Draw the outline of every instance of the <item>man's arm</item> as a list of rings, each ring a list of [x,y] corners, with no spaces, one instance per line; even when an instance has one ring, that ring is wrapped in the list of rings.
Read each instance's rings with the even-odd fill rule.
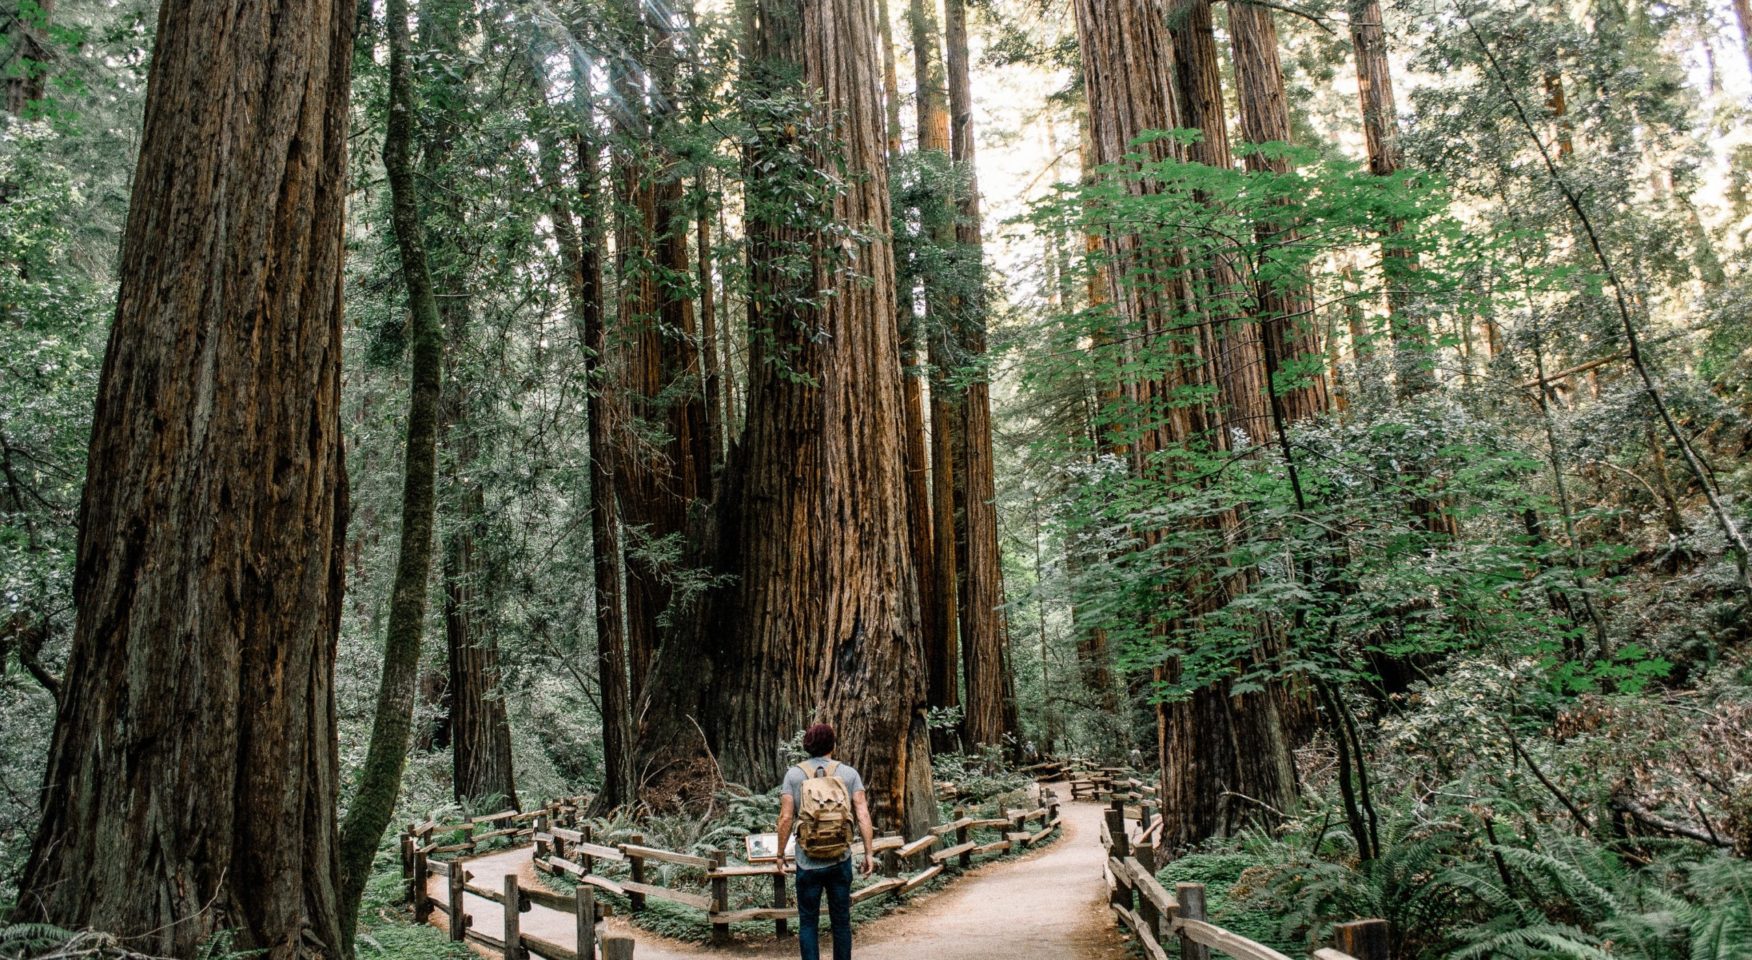
[[[782,792],[779,818],[777,827],[778,833],[778,856],[777,863],[781,870],[786,867],[786,851],[795,812],[794,807],[794,799],[789,791]]]
[[[853,796],[855,811],[865,850],[861,875],[868,876],[875,871],[875,862],[873,857],[874,837],[873,825],[867,802],[867,792],[859,789]]]

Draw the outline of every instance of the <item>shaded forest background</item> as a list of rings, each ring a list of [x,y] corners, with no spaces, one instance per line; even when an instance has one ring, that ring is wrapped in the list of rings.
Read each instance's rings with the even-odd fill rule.
[[[332,691],[338,755],[337,835],[348,940],[389,823],[588,792],[600,807],[723,816],[725,795],[769,792],[804,719],[836,720],[887,824],[916,828],[938,817],[929,776],[977,777],[1043,754],[1129,763],[1160,778],[1178,868],[1236,892],[1212,906],[1228,927],[1289,947],[1359,914],[1391,919],[1397,956],[1741,957],[1752,946],[1752,667],[1747,654],[1752,413],[1752,9],[1733,3],[1123,0],[842,3],[853,26],[823,35],[797,4],[362,2],[351,42],[338,407],[348,502]],[[26,894],[59,704],[72,697],[79,522],[101,373],[111,338],[133,182],[143,140],[147,74],[164,15],[151,3],[23,0],[8,10],[0,195],[0,894]]]

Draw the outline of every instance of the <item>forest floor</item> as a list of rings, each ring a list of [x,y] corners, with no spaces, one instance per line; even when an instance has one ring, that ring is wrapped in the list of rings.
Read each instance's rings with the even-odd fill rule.
[[[908,900],[904,905],[858,927],[854,939],[858,960],[1012,960],[1019,956],[1048,956],[1065,960],[1122,960],[1128,954],[1107,907],[1099,832],[1103,806],[1089,802],[1073,802],[1061,807],[1063,838],[1019,858],[983,863],[933,894]],[[709,957],[786,958],[797,956],[796,937],[741,938],[734,946],[716,948],[672,940],[633,926],[621,917],[608,918],[603,932],[631,935],[637,941],[635,960],[684,960]],[[514,872],[525,887],[539,886],[527,846],[469,860],[467,866],[478,882],[494,888],[493,879]],[[569,947],[574,941],[571,915],[536,905],[520,919],[523,932]],[[502,923],[498,904],[469,894],[464,905],[479,930],[496,934]],[[428,892],[441,900],[444,895],[443,878],[434,874]],[[434,910],[432,924],[444,927],[444,915]]]

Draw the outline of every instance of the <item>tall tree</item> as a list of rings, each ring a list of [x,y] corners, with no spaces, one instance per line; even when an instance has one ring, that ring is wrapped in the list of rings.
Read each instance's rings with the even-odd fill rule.
[[[407,294],[411,373],[402,500],[401,536],[391,598],[380,679],[366,759],[341,832],[343,932],[350,948],[358,907],[378,844],[394,813],[407,754],[428,598],[436,508],[436,460],[444,359],[444,334],[423,233],[419,186],[414,156],[417,98],[407,0],[387,0],[386,19],[389,56],[388,106],[383,158],[391,195],[391,215]]]
[[[1289,107],[1279,53],[1279,35],[1271,10],[1258,4],[1237,0],[1229,5],[1229,26],[1242,140],[1247,144],[1291,143]],[[1312,302],[1305,289],[1285,288],[1271,280],[1254,278],[1255,300],[1260,313],[1264,337],[1269,337],[1278,368],[1287,372],[1282,383],[1270,385],[1293,421],[1323,413],[1330,406],[1319,334]],[[1252,151],[1244,159],[1249,170],[1289,174],[1291,167],[1288,158]],[[1298,242],[1294,230],[1263,223],[1260,228],[1261,240],[1271,237],[1287,247]]]
[[[597,804],[610,811],[635,801],[632,713],[622,611],[620,530],[612,458],[616,455],[608,410],[611,387],[602,371],[602,359],[607,349],[603,302],[602,247],[599,148],[593,140],[594,120],[587,114],[582,124],[588,131],[571,138],[576,158],[576,191],[569,196],[562,180],[557,147],[549,139],[544,141],[544,186],[553,200],[552,222],[565,276],[569,310],[582,350],[589,393],[586,403],[590,529],[594,618],[604,774]]]
[[[930,366],[929,423],[930,499],[928,513],[932,543],[930,565],[919,570],[931,576],[920,588],[928,662],[928,702],[933,709],[949,709],[961,706],[960,675],[961,647],[955,502],[958,413],[946,373],[954,359],[945,331],[949,296],[938,264],[929,264],[920,271],[922,313],[906,302],[911,342]],[[951,147],[947,94],[935,0],[909,0],[909,23],[914,55],[918,168],[925,185],[920,213],[926,233],[925,242],[939,251],[950,250],[956,239],[950,196],[940,188],[950,175]],[[951,731],[946,738],[940,734],[937,747],[948,748],[955,736]]]
[[[617,94],[615,168],[619,315],[609,340],[627,417],[615,440],[624,448],[613,460],[620,473],[616,485],[628,536],[624,541],[628,648],[634,694],[643,688],[673,600],[679,542],[686,539],[690,505],[711,495],[711,449],[690,277],[694,270],[687,245],[691,224],[684,201],[684,182],[671,172],[678,27],[668,12],[647,4],[620,3],[614,7],[643,62],[619,59],[612,70]]]
[[[447,671],[444,693],[444,731],[452,756],[452,792],[459,801],[517,805],[510,728],[501,688],[500,655],[491,611],[496,587],[485,488],[474,476],[480,456],[480,435],[485,428],[476,413],[477,376],[465,353],[476,308],[472,270],[479,259],[480,243],[466,230],[472,218],[464,190],[437,190],[422,199],[432,222],[447,225],[426,239],[435,296],[447,342],[439,427],[444,446],[443,505],[449,516],[442,539],[441,564]],[[456,152],[471,120],[467,84],[478,61],[461,55],[465,31],[471,27],[471,0],[427,0],[418,9],[419,41],[426,66],[423,86],[426,120],[420,132],[420,175],[425,183],[454,182]]]
[[[945,21],[952,157],[957,169],[956,257],[967,260],[960,300],[952,305],[948,324],[966,371],[957,402],[954,475],[957,567],[960,573],[959,609],[966,694],[964,730],[971,744],[997,744],[1016,731],[1015,682],[1011,667],[998,534],[989,382],[983,367],[987,351],[981,210],[976,165],[967,16],[965,0],[946,0]]]
[[[876,27],[871,0],[757,0],[754,81],[764,108],[780,112],[753,127],[774,132],[750,145],[751,163],[775,173],[749,182],[749,235],[753,288],[749,410],[735,507],[723,541],[734,549],[739,577],[724,596],[731,604],[738,650],[719,667],[720,758],[727,769],[763,782],[775,782],[784,764],[772,749],[813,715],[835,722],[848,759],[864,773],[878,821],[913,835],[933,819],[917,586],[907,531],[901,371],[894,313],[895,283],[889,237],[889,201]],[[799,210],[798,195],[814,198]]]
[[[42,821],[22,880],[16,917],[111,931],[147,953],[193,957],[218,930],[234,930],[238,946],[272,959],[345,956],[335,813],[339,779],[333,677],[341,603],[346,495],[340,424],[342,237],[354,3],[328,0],[193,1],[160,9],[132,200],[121,246],[119,298],[98,391],[78,545],[75,636],[43,789]]]
[[[1362,119],[1369,170],[1377,176],[1391,176],[1403,166],[1397,126],[1397,111],[1381,7],[1378,0],[1351,0],[1348,12],[1358,80]],[[1389,235],[1383,238],[1382,254],[1388,289],[1388,330],[1394,353],[1395,388],[1401,397],[1417,396],[1436,384],[1428,363],[1432,342],[1428,325],[1407,300],[1404,283],[1395,279],[1416,268],[1415,258]]]
[[[1140,479],[1198,484],[1197,477],[1184,477],[1162,453],[1195,444],[1227,452],[1234,434],[1223,427],[1225,417],[1264,424],[1263,392],[1242,384],[1264,382],[1238,358],[1247,324],[1224,324],[1220,302],[1199,306],[1172,263],[1181,254],[1143,243],[1136,234],[1116,226],[1103,237],[1109,258],[1109,293],[1125,335],[1113,338],[1118,363],[1167,372],[1123,383],[1123,406],[1143,419],[1128,453]],[[1215,48],[1196,4],[1175,10],[1165,23],[1145,0],[1103,4],[1095,0],[1077,0],[1075,10],[1096,158],[1103,165],[1124,165],[1140,154],[1146,162],[1174,156],[1172,142],[1161,138],[1133,146],[1142,133],[1185,125],[1171,91],[1173,53],[1166,25],[1188,32],[1178,43],[1200,58],[1181,85],[1205,91],[1200,113],[1212,132],[1217,131],[1219,97],[1208,96]],[[1273,806],[1294,793],[1293,772],[1273,697],[1229,698],[1224,682],[1201,686],[1184,699],[1156,709],[1167,835],[1174,844],[1197,842],[1232,824],[1224,784]],[[1252,576],[1243,570],[1220,581],[1211,573],[1188,573],[1175,588],[1184,596],[1184,616],[1193,623],[1248,587]],[[1210,520],[1225,541],[1238,534],[1238,511],[1226,509]],[[1123,181],[1130,194],[1143,197],[1161,190],[1149,177],[1129,177]],[[1171,684],[1181,682],[1180,659],[1170,658],[1155,679]],[[1160,544],[1160,532],[1144,531],[1145,545]],[[1227,288],[1219,278],[1205,287],[1220,293]],[[1220,325],[1236,328],[1227,338],[1220,336]]]

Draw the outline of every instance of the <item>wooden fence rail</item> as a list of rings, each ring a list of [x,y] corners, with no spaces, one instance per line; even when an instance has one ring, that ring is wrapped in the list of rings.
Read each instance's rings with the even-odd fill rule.
[[[789,895],[784,871],[775,864],[730,864],[722,850],[704,856],[648,846],[640,833],[614,844],[597,842],[590,825],[577,822],[581,802],[568,801],[525,812],[507,811],[452,824],[411,823],[402,837],[403,869],[416,922],[427,922],[434,908],[445,916],[450,939],[478,943],[515,960],[532,956],[554,960],[596,960],[596,924],[608,911],[596,898],[599,891],[624,897],[634,912],[645,910],[650,897],[704,911],[711,925],[713,945],[728,944],[732,923],[770,920],[782,936],[799,914]],[[943,874],[952,864],[958,871],[972,866],[973,858],[1038,844],[1060,826],[1059,799],[1043,786],[1036,807],[1006,810],[1003,817],[972,817],[957,809],[956,819],[910,841],[900,836],[877,837],[871,851],[881,864],[881,879],[853,892],[853,903],[884,895],[904,896]],[[534,869],[553,875],[566,874],[577,884],[572,895],[519,887],[515,875],[503,875],[498,886],[480,885],[461,859],[439,860],[439,855],[470,855],[485,841],[498,836],[529,840]],[[518,917],[536,904],[571,914],[575,919],[578,952],[522,932]],[[730,880],[765,876],[772,878],[770,906],[730,909]],[[670,864],[703,874],[710,895],[663,885],[647,869],[652,864]],[[503,929],[493,932],[474,930],[464,902],[467,894],[502,905]],[[605,863],[626,865],[627,878],[617,879],[599,874],[598,866]],[[444,897],[433,897],[427,888],[434,872],[445,877]],[[1001,831],[1002,838],[980,844],[972,836],[974,830]],[[468,840],[439,843],[435,839],[464,831]],[[861,841],[852,847],[855,858],[864,855]],[[603,941],[603,959],[617,960]]]
[[[1237,960],[1291,960],[1286,954],[1208,922],[1204,884],[1176,883],[1171,893],[1157,878],[1161,823],[1148,803],[1140,806],[1136,829],[1131,828],[1124,799],[1113,799],[1100,833],[1108,856],[1104,872],[1109,890],[1109,904],[1118,922],[1130,931],[1151,960],[1169,960],[1168,945],[1177,944],[1180,960],[1211,960],[1212,950]],[[1315,960],[1388,960],[1387,922],[1373,918],[1339,926],[1336,932],[1337,948],[1320,948],[1310,951]]]

